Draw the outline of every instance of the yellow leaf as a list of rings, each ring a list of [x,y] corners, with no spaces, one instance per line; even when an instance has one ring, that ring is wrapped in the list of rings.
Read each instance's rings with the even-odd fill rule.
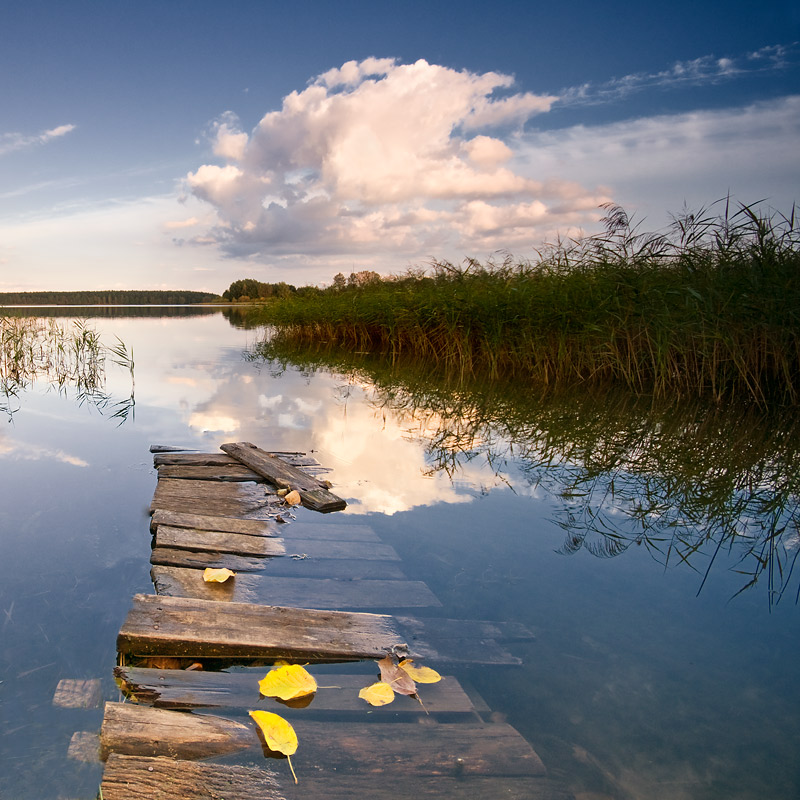
[[[216,582],[223,583],[236,574],[228,568],[205,568],[203,575],[204,582]]]
[[[259,690],[262,695],[270,697],[276,697],[282,700],[289,700],[309,695],[315,693],[317,689],[317,683],[313,676],[300,665],[284,665],[270,671],[259,683]]]
[[[298,744],[296,733],[290,724],[279,715],[266,711],[259,710],[248,712],[259,727],[269,749],[286,755],[296,784],[297,779],[289,757],[296,752]]]
[[[391,703],[394,699],[394,691],[390,685],[382,681],[380,681],[360,690],[359,697],[367,701],[370,705],[379,706]]]
[[[293,490],[284,496],[285,502],[292,506],[297,505],[301,503],[301,497],[298,491]]]
[[[416,683],[435,683],[441,681],[441,675],[431,668],[423,666],[421,667],[414,667],[412,659],[404,659],[399,662],[399,668],[406,672]]]

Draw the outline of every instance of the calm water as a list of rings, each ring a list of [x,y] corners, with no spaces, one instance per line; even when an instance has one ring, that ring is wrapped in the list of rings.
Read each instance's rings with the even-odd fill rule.
[[[789,565],[798,545],[790,495],[775,516],[774,552],[758,544],[766,567],[753,587],[737,594],[752,575],[759,519],[752,505],[738,505],[734,524],[742,539],[704,542],[698,520],[709,510],[708,487],[691,495],[702,463],[712,484],[736,471],[756,494],[774,496],[775,461],[792,461],[781,440],[747,424],[689,440],[700,424],[691,424],[664,440],[670,421],[631,414],[628,460],[605,474],[602,467],[626,432],[606,416],[608,405],[499,403],[479,413],[462,397],[372,383],[362,372],[286,367],[242,357],[257,342],[257,332],[235,327],[218,312],[196,316],[114,317],[95,321],[107,340],[117,336],[135,351],[135,415],[121,426],[93,408],[39,386],[24,394],[19,411],[0,427],[2,579],[0,583],[0,798],[72,800],[94,798],[102,769],[65,758],[73,732],[99,730],[102,710],[54,708],[52,695],[60,678],[102,678],[105,698],[118,699],[110,672],[115,661],[115,637],[135,592],[150,591],[148,507],[156,481],[148,446],[160,442],[214,451],[222,441],[248,440],[269,448],[311,450],[332,472],[336,492],[351,501],[345,514],[369,525],[401,554],[408,577],[428,582],[450,616],[518,620],[536,631],[537,641],[510,646],[525,661],[521,668],[465,670],[459,674],[534,745],[554,778],[563,780],[580,800],[675,798],[795,798],[800,796],[800,701],[797,584],[774,575]],[[122,399],[131,393],[125,370],[109,365],[106,389]],[[653,463],[651,445],[670,456]],[[743,487],[737,483],[729,497],[742,499]],[[639,503],[639,522],[629,516]]]

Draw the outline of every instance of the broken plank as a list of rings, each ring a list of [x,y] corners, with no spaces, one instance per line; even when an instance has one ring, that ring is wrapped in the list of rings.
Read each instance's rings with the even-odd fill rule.
[[[220,717],[205,716],[116,702],[108,702],[105,706],[104,717],[100,733],[101,757],[104,761],[110,753],[131,755],[167,756],[189,760],[196,760],[240,751],[251,747],[258,742],[252,727],[238,722]]]
[[[296,489],[300,494],[304,506],[325,513],[344,509],[347,505],[344,500],[328,491],[327,485],[299,469],[294,467],[247,442],[221,444],[222,450],[235,458],[279,487]]]
[[[211,551],[196,551],[156,546],[151,553],[150,564],[198,569],[213,568],[227,568],[237,572],[267,572],[272,576],[319,578],[335,578],[355,580],[372,578],[377,579],[406,580],[407,576],[395,561],[354,560],[306,558],[270,558],[250,557]]]
[[[101,792],[102,800],[185,800],[189,798],[224,798],[228,800],[284,800],[285,795],[278,787],[274,772],[261,768],[232,765],[202,764],[165,757],[128,756],[112,753],[109,757],[102,777]]]
[[[155,547],[181,548],[199,551],[226,552],[238,555],[260,557],[285,555],[286,550],[282,539],[273,537],[253,536],[245,534],[200,530],[159,525],[155,533]]]
[[[304,658],[314,661],[378,658],[403,646],[392,618],[385,615],[277,607],[137,594],[117,639],[117,648],[120,653],[137,656],[152,655],[181,657],[249,659],[268,658]]]
[[[264,536],[278,536],[279,524],[262,520],[241,519],[222,515],[207,515],[191,513],[184,513],[161,509],[154,512],[151,521],[151,530],[155,530],[158,525],[167,525],[175,527],[185,527],[203,530],[218,531]]]
[[[223,466],[242,463],[224,453],[194,453],[160,453],[154,456],[153,462],[155,467],[168,466]]]
[[[53,705],[68,708],[96,708],[100,706],[102,694],[100,679],[61,679],[56,688],[53,699]]]
[[[293,718],[292,724],[302,745],[302,760],[298,754],[296,769],[320,777],[333,777],[348,774],[388,778],[411,776],[461,776],[480,775],[541,776],[546,773],[543,764],[529,743],[512,727],[504,723],[441,723],[434,725],[371,722],[363,723],[337,722],[333,731],[330,723]],[[178,759],[196,760],[261,747],[252,720],[242,723],[221,717],[161,709],[133,704],[107,703],[101,733],[102,753],[153,756],[168,755]]]
[[[317,609],[366,609],[434,607],[442,605],[426,585],[421,581],[371,580],[348,580],[282,577],[274,577],[264,573],[243,573],[230,578],[223,583],[205,582],[201,570],[155,565],[151,568],[151,576],[158,595],[215,600],[223,602],[256,603],[286,606],[311,607]]]
[[[176,479],[160,479],[157,484],[153,500],[150,507],[151,513],[161,509],[194,513],[230,516],[241,516],[267,508],[271,502],[263,484],[243,483],[231,483],[211,481],[188,481]]]
[[[193,671],[126,667],[115,667],[114,674],[125,696],[137,702],[161,708],[180,709],[205,708],[252,709],[259,700],[258,680],[263,677],[265,671],[232,672]],[[318,691],[304,713],[305,717],[328,713],[352,713],[362,715],[368,710],[372,718],[421,717],[429,714],[473,714],[476,708],[455,677],[446,676],[438,683],[425,685],[420,688],[425,708],[416,699],[398,696],[392,704],[380,707],[368,707],[363,699],[358,697],[358,691],[376,680],[368,675],[334,674],[327,672],[318,679],[328,687]]]
[[[159,479],[169,478],[174,479],[193,480],[231,481],[236,482],[263,482],[264,478],[241,464],[233,464],[225,466],[163,466],[158,468]]]

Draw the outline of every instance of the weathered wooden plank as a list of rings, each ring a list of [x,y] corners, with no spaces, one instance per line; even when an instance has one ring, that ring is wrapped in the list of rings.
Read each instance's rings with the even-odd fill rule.
[[[266,769],[233,765],[204,764],[188,761],[178,761],[172,758],[129,756],[112,753],[108,759],[101,785],[102,800],[189,800],[193,798],[224,798],[230,800],[283,800],[286,796],[279,787],[274,772]]]
[[[286,606],[311,607],[317,609],[376,609],[437,607],[442,604],[422,581],[374,580],[348,580],[282,577],[274,577],[264,573],[247,573],[239,574],[222,583],[205,582],[201,570],[157,565],[151,568],[151,576],[158,595],[244,603],[256,603]]]
[[[197,466],[221,466],[229,464],[242,463],[224,453],[173,452],[156,454],[153,460],[156,467],[168,465]],[[317,460],[302,453],[269,451],[271,455],[278,457],[282,460],[295,466],[304,468],[308,467],[317,468],[321,466]]]
[[[286,550],[283,539],[272,537],[254,536],[245,534],[214,531],[208,531],[159,525],[155,533],[155,546],[160,547],[180,548],[201,551],[224,552],[239,555],[261,557],[285,555]]]
[[[241,482],[263,482],[264,480],[261,476],[241,464],[234,464],[223,466],[162,466],[158,468],[159,479],[205,480]]]
[[[271,536],[278,536],[280,529],[284,527],[277,523],[261,520],[243,519],[221,515],[207,515],[192,513],[184,513],[159,509],[154,512],[151,521],[151,530],[154,531],[158,525],[165,525],[215,531],[223,531],[250,535]]]
[[[159,509],[214,515],[243,517],[247,514],[267,508],[270,504],[270,497],[265,490],[264,484],[219,482],[213,481],[190,481],[166,478],[158,481],[150,509],[152,513]],[[276,497],[272,495],[273,503]]]
[[[113,671],[124,694],[138,703],[173,709],[211,708],[252,709],[259,700],[258,682],[266,671],[226,672],[172,670],[126,667],[118,667]],[[389,719],[401,717],[425,717],[426,711],[432,714],[474,714],[475,706],[455,677],[446,676],[437,684],[427,684],[420,688],[424,707],[414,699],[397,696],[394,703],[382,707],[368,708],[357,692],[378,678],[366,675],[326,673],[318,678],[319,683],[331,688],[320,689],[304,712],[305,717],[335,712],[362,715],[369,709],[371,719]]]
[[[292,539],[288,542],[279,538],[268,538],[243,534],[202,530],[158,525],[155,534],[155,544],[159,547],[179,548],[198,551],[223,552],[251,556],[278,556],[286,553],[309,558],[363,560],[400,561],[399,556],[391,546],[380,543],[364,542],[346,542],[324,539]]]
[[[512,726],[502,723],[442,723],[434,725],[371,722],[367,723],[340,722],[335,724],[292,718],[292,724],[302,745],[294,764],[301,777],[304,770],[318,777],[368,774],[374,777],[480,775],[543,776],[546,772],[541,761],[529,743]],[[149,756],[170,756],[181,759],[194,760],[261,747],[253,722],[248,719],[242,723],[221,717],[161,709],[131,704],[107,703],[101,733],[102,752]]]
[[[410,797],[435,800],[486,800],[491,797],[506,800],[575,800],[574,796],[557,783],[543,777],[465,776],[394,776],[388,786],[381,778],[370,775],[341,775],[319,778],[301,772],[302,780],[295,788],[287,775],[263,768],[185,761],[162,757],[127,756],[111,754],[108,759],[101,787],[104,800],[209,800],[216,798],[228,800],[282,800],[299,796],[307,800],[350,800],[367,797],[382,800]]]
[[[102,760],[112,753],[130,755],[167,756],[189,760],[196,760],[240,751],[252,747],[255,743],[253,726],[220,717],[198,715],[124,703],[106,702],[100,737]]]
[[[347,505],[344,500],[328,491],[327,485],[295,467],[247,442],[221,444],[221,449],[267,479],[279,487],[296,489],[300,494],[304,506],[325,513],[344,509]]]
[[[396,561],[389,561],[304,558],[271,558],[249,557],[211,551],[196,551],[163,547],[156,547],[151,551],[150,564],[197,569],[212,568],[227,568],[237,572],[266,572],[272,576],[316,578],[333,578],[353,580],[368,579],[407,580],[407,576]]]
[[[173,453],[196,452],[194,449],[177,446],[153,444],[149,448],[150,452],[155,454],[168,453]]]
[[[133,599],[133,605],[118,635],[117,646],[119,652],[136,656],[149,655],[204,658],[209,657],[240,659],[275,658],[303,658],[314,661],[378,658],[404,645],[391,617],[375,614],[299,609],[137,594]]]

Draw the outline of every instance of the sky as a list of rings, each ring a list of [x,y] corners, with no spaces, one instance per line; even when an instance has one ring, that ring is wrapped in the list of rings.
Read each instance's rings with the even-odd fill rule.
[[[547,241],[598,231],[606,202],[622,205],[644,231],[660,230],[685,208],[699,211],[726,197],[789,214],[800,190],[800,0],[644,3],[640,2],[394,2],[230,0],[224,4],[195,0],[4,0],[0,5],[0,291],[162,288],[221,292],[238,278],[325,285],[337,274],[367,269],[394,275],[439,260],[532,258]]]

